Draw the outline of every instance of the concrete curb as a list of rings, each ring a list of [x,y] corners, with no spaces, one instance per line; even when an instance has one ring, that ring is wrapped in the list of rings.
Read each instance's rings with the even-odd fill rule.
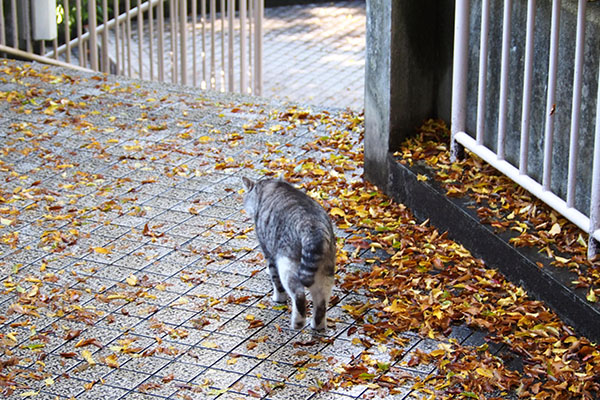
[[[475,211],[467,207],[469,203],[468,199],[446,197],[444,190],[434,179],[430,170],[423,166],[415,165],[408,167],[398,162],[392,155],[388,153],[388,165],[390,173],[387,187],[388,195],[410,208],[418,219],[427,219],[441,231],[448,231],[449,237],[465,246],[475,256],[484,260],[487,266],[499,270],[511,281],[524,287],[533,298],[543,301],[549,306],[568,324],[574,327],[576,331],[594,341],[600,341],[600,309],[587,301],[583,289],[574,290],[569,283],[577,277],[565,269],[559,269],[549,264],[549,259],[538,254],[532,249],[514,247],[507,241],[511,236],[507,233],[496,234],[491,227],[480,223]],[[423,174],[431,178],[426,181],[419,181],[416,174]],[[545,268],[539,268],[535,262],[542,262]]]

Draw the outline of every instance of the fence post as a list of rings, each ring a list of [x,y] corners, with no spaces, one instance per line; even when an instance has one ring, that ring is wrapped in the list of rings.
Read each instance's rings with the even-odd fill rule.
[[[97,52],[98,48],[97,43],[96,20],[96,0],[88,0],[88,19],[90,38],[89,45],[90,59],[91,69],[98,72],[98,54]]]
[[[263,40],[263,26],[262,26],[264,10],[264,0],[255,0],[254,7],[255,5],[254,16],[255,25],[254,64],[254,95],[261,95],[263,82],[262,73],[262,62]]]
[[[181,34],[180,43],[180,50],[181,54],[180,58],[181,68],[181,83],[185,86],[187,83],[187,1],[184,0],[180,2],[180,30]]]
[[[466,105],[467,83],[468,61],[469,25],[469,0],[456,0],[454,38],[453,76],[452,85],[452,105],[451,128],[451,159],[454,161],[463,157],[463,148],[455,139],[455,133],[466,131]]]

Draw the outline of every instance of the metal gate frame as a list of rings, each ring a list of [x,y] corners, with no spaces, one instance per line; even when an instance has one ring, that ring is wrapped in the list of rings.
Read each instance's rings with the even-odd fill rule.
[[[466,133],[468,61],[469,54],[470,0],[456,0],[454,42],[451,128],[451,155],[453,160],[458,159],[465,147],[548,205],[588,234],[588,257],[593,258],[598,254],[600,237],[600,83],[598,88],[595,127],[592,181],[590,189],[590,204],[589,217],[575,207],[575,191],[582,80],[585,37],[585,16],[587,0],[578,0],[575,61],[572,104],[567,199],[563,199],[551,191],[551,180],[554,120],[554,101],[556,93],[559,27],[561,0],[552,0],[552,14],[544,139],[543,180],[541,184],[527,174],[527,164],[533,59],[535,12],[536,0],[528,0],[521,130],[520,161],[518,168],[506,161],[504,153],[508,89],[509,54],[511,34],[510,26],[511,20],[512,0],[504,0],[502,51],[501,61],[497,150],[495,152],[484,145],[484,116],[487,67],[487,44],[489,28],[489,0],[482,0],[481,43],[480,47],[476,139]],[[597,78],[600,82],[600,67]]]
[[[52,40],[52,50],[46,51],[46,40],[39,41],[40,52],[36,55],[31,37],[19,38],[17,7],[25,7],[26,0],[11,0],[8,14],[0,1],[0,52],[44,63],[84,70],[118,74],[143,79],[164,81],[210,89],[258,95],[262,94],[262,67],[264,0],[238,0],[239,7],[236,11],[236,0],[194,0],[189,11],[186,0],[126,0],[124,13],[118,14],[119,0],[112,0],[114,14],[109,16],[109,0],[89,0],[87,10],[89,18],[84,20],[81,0],[76,1],[76,38],[70,38],[69,29],[65,29],[64,44],[59,46],[56,39]],[[12,46],[8,45],[5,17],[12,18],[13,31]],[[66,12],[65,20],[69,20],[69,0],[56,0]],[[97,25],[97,6],[100,6],[102,23]],[[26,41],[25,50],[19,48],[18,44],[20,40]],[[164,18],[167,6],[170,18]]]

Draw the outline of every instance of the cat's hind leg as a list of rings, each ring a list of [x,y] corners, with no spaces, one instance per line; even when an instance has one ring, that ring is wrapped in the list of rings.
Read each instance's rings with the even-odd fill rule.
[[[287,257],[278,257],[276,264],[278,273],[282,284],[292,301],[292,308],[291,325],[292,329],[301,329],[304,327],[306,319],[306,300],[304,288],[297,275],[298,263]]]
[[[324,330],[327,326],[327,319],[326,314],[329,300],[331,296],[332,288],[334,284],[334,278],[331,276],[324,276],[316,280],[314,284],[309,289],[312,298],[313,306],[313,317],[311,323],[311,327],[316,330]]]
[[[285,289],[282,284],[280,279],[276,264],[270,260],[268,263],[268,267],[272,283],[273,283],[273,293],[272,300],[278,303],[282,303],[286,302],[287,298],[286,294]]]

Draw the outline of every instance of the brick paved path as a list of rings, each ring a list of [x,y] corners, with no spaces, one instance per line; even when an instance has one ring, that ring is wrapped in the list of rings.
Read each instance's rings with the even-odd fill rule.
[[[263,95],[267,97],[325,106],[361,110],[364,106],[364,64],[366,19],[365,12],[365,1],[355,0],[323,4],[301,5],[270,8],[265,10],[263,71],[264,86]]]
[[[81,400],[88,399],[124,400],[245,399],[351,400],[376,394],[366,384],[334,388],[328,393],[313,393],[315,387],[363,352],[356,321],[343,308],[362,306],[368,302],[366,295],[335,290],[338,301],[329,309],[329,328],[324,336],[314,336],[311,330],[289,330],[289,311],[271,301],[269,277],[248,218],[241,211],[241,176],[258,177],[275,161],[291,166],[299,160],[330,159],[330,149],[304,145],[339,130],[337,123],[319,114],[307,123],[287,121],[282,103],[175,86],[128,80],[122,77],[80,74],[73,71],[1,61],[0,77],[5,95],[0,102],[0,117],[2,217],[0,221],[0,361],[3,368],[0,383],[10,379],[15,391],[5,399]],[[441,342],[401,331],[406,341],[401,358],[390,366],[399,373],[423,379],[434,370],[433,364],[407,365],[417,350],[435,350]],[[460,340],[478,338],[471,331],[459,327],[452,335]],[[412,391],[409,380],[389,400],[401,400]],[[385,347],[369,350],[369,357],[388,358]],[[347,171],[351,180],[360,180],[361,168]],[[359,148],[359,133],[351,131],[353,147]],[[339,238],[354,234],[349,230],[336,229]],[[333,111],[330,118],[344,118]],[[347,244],[348,253],[356,248]]]
[[[338,108],[363,109],[364,83],[365,22],[365,0],[349,0],[336,2],[266,8],[264,14],[263,61],[263,97],[293,102]],[[196,39],[197,63],[196,81],[191,67],[187,71],[187,85],[202,87],[203,80],[210,82],[211,74],[215,74],[214,89],[223,91],[226,87],[220,71],[226,70],[222,62],[220,15],[215,26],[216,45],[215,50],[215,72],[211,68],[211,55],[209,51],[204,62],[200,57],[201,35]],[[139,77],[138,58],[138,34],[135,22],[132,27],[131,66],[133,77]],[[148,43],[144,43],[143,79],[150,79],[150,61]],[[172,53],[170,29],[165,30],[165,47],[167,55]],[[235,59],[234,64],[235,90],[239,90],[239,61]],[[170,84],[173,72],[171,64],[165,65],[165,81]],[[190,33],[188,40],[188,65],[193,57],[193,44]],[[113,35],[109,40],[109,54],[113,54],[115,45]],[[237,35],[234,44],[236,57],[239,46]],[[157,76],[158,66],[155,58],[153,76]],[[145,39],[149,37],[149,25],[145,24]],[[206,43],[210,42],[210,35],[207,29]],[[202,65],[207,69],[202,72]],[[127,74],[128,68],[122,72]],[[210,83],[204,84],[210,88]]]

